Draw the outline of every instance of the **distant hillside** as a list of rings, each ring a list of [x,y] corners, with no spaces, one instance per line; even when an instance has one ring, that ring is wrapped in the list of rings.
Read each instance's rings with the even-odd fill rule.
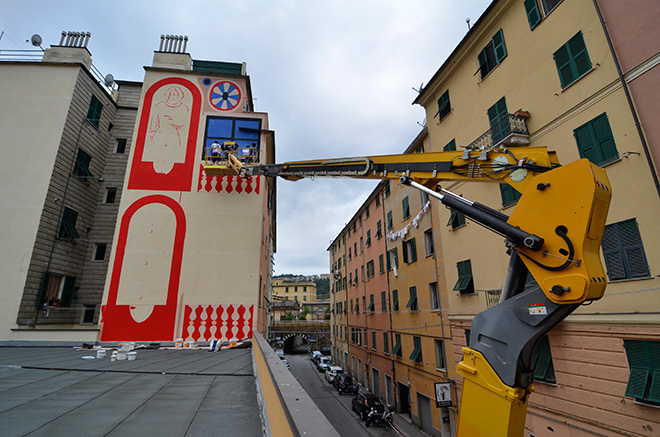
[[[330,283],[329,278],[320,278],[313,280],[316,284],[317,290],[317,300],[328,299],[330,296]]]

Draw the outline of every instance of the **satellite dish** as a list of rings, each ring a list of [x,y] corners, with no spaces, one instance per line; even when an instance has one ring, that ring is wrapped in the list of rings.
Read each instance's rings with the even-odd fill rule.
[[[31,44],[36,47],[41,47],[42,39],[40,35],[36,34],[34,34],[31,38]]]
[[[111,74],[107,74],[104,79],[106,87],[107,86],[112,86],[114,83],[114,76]]]

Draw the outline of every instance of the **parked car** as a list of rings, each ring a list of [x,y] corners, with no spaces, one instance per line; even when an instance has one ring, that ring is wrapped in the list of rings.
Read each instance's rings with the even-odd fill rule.
[[[337,375],[336,376],[332,382],[332,386],[333,385],[335,389],[337,389],[342,385],[348,386],[349,385],[353,385],[353,379],[351,375],[347,373],[341,373]]]
[[[325,356],[330,356],[331,354],[331,348],[329,347],[324,347],[320,349],[321,354]]]
[[[288,360],[284,359],[282,361],[284,365],[288,368],[290,368],[290,364]]]
[[[330,358],[326,357],[321,357],[318,359],[317,370],[320,372],[324,372],[328,366],[329,367],[331,364]]]
[[[377,395],[367,392],[358,392],[352,400],[352,409],[359,414],[361,420],[365,421],[373,408],[378,414],[382,415],[385,411],[385,406]]]
[[[317,364],[317,358],[323,355],[321,353],[320,351],[314,351],[311,353],[310,360],[315,364]]]
[[[330,366],[326,368],[325,373],[325,378],[328,382],[332,383],[336,376],[339,374],[343,373],[343,369],[341,367],[337,366]]]
[[[285,355],[283,350],[281,349],[277,349],[276,351],[276,355],[282,360],[286,359],[285,358]]]

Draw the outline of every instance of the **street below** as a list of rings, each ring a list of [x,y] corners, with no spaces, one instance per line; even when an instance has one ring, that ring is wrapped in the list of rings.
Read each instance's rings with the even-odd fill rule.
[[[316,367],[307,354],[290,354],[285,357],[290,362],[290,370],[294,376],[341,436],[396,436],[400,435],[397,431],[388,426],[371,426],[367,428],[365,424],[351,408],[352,395],[339,395],[332,385],[325,380],[325,374],[317,371]]]

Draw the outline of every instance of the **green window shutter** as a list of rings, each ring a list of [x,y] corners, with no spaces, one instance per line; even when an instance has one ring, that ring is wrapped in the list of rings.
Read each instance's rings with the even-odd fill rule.
[[[78,152],[73,173],[77,176],[92,176],[91,172],[90,172],[89,168],[91,161],[91,156],[81,149],[78,149]]]
[[[61,301],[60,305],[63,307],[70,307],[72,299],[74,292],[76,277],[70,276],[66,276],[64,280],[64,284],[62,290]]]
[[[382,236],[382,224],[380,220],[378,220],[377,223],[377,227],[376,236],[377,238],[381,238]]]
[[[407,246],[409,243],[405,241],[402,241],[402,250],[403,262],[407,264],[409,261]]]
[[[472,280],[471,260],[465,260],[457,263],[457,269],[459,277],[453,289],[455,291],[461,291],[459,292],[469,291]]]
[[[549,341],[547,336],[544,336],[536,346],[533,352],[533,358],[532,362],[533,364],[534,378],[543,381],[550,381],[554,379],[549,373],[552,363],[552,358]]]
[[[620,236],[622,250],[624,255],[624,259],[631,278],[640,277],[649,276],[650,273],[646,259],[644,250],[636,219],[629,219],[618,224],[618,228]]]
[[[600,149],[603,161],[603,164],[619,158],[618,157],[618,151],[616,147],[610,125],[606,114],[605,112],[591,121],[591,125],[594,134],[595,142]]]
[[[413,311],[417,310],[418,309],[417,300],[417,296],[416,287],[414,286],[409,288],[410,297],[406,307]]]
[[[438,113],[436,114],[439,118],[439,122],[443,119],[451,112],[451,108],[448,90],[442,95],[438,101]]]
[[[502,28],[493,36],[492,40],[494,48],[496,60],[498,64],[507,56],[506,46],[505,45]]]
[[[446,226],[452,226],[455,219],[458,213],[455,210],[451,209],[450,210],[450,217],[448,221]]]
[[[521,194],[511,186],[507,184],[503,183],[500,185],[500,189],[503,207],[507,207],[516,204],[520,198]]]
[[[452,139],[448,144],[444,146],[443,151],[456,151],[456,143],[455,139]]]
[[[398,290],[394,289],[396,290],[392,290],[392,311],[399,311],[398,291]]]
[[[403,199],[402,203],[402,207],[403,217],[405,219],[409,217],[410,215],[409,200],[407,196]]]
[[[41,307],[44,305],[48,288],[50,277],[50,273],[46,271],[43,275],[42,278],[41,282],[40,291],[37,302],[37,307]]]
[[[571,66],[571,61],[568,46],[564,45],[558,50],[553,55],[559,75],[562,88],[565,88],[573,82],[576,78],[573,73]]]
[[[384,332],[383,335],[383,342],[384,346],[383,348],[385,353],[389,353],[389,342],[388,333]]]
[[[581,31],[568,41],[568,46],[572,56],[574,69],[576,75],[576,79],[580,77],[591,69],[591,64],[586,47]]]
[[[625,393],[625,395],[639,399],[643,399],[646,391],[647,386],[651,376],[651,368],[646,349],[646,342],[638,340],[624,340],[624,345],[630,369],[630,374]]]
[[[411,261],[409,262],[413,262],[417,261],[416,245],[416,241],[414,237],[409,241],[410,246],[411,256]]]
[[[379,273],[384,273],[384,255],[382,254],[380,255],[379,256]]]
[[[393,222],[392,213],[393,212],[389,211],[387,213],[387,228],[388,230],[392,230],[393,228]]]
[[[524,4],[531,31],[539,24],[541,20],[541,16],[537,1],[535,0],[524,0]]]
[[[481,76],[482,80],[490,71],[490,67],[489,69],[488,62],[486,52],[486,48],[485,48],[479,53],[478,57],[478,61],[480,69]]]
[[[599,165],[602,160],[600,155],[597,151],[595,140],[590,124],[588,123],[574,130],[574,136],[578,146],[578,150],[581,158],[586,158],[594,164]]]
[[[395,334],[395,344],[392,350],[392,354],[397,356],[400,357],[402,356],[401,335],[400,334]]]
[[[386,261],[386,266],[388,271],[391,270],[392,270],[391,259],[390,251],[387,252]]]
[[[381,293],[381,300],[382,312],[386,312],[387,311],[387,307],[386,292],[384,291],[382,292]]]
[[[94,95],[92,95],[86,119],[87,118],[95,127],[99,127],[101,112],[102,114],[103,105]]]

